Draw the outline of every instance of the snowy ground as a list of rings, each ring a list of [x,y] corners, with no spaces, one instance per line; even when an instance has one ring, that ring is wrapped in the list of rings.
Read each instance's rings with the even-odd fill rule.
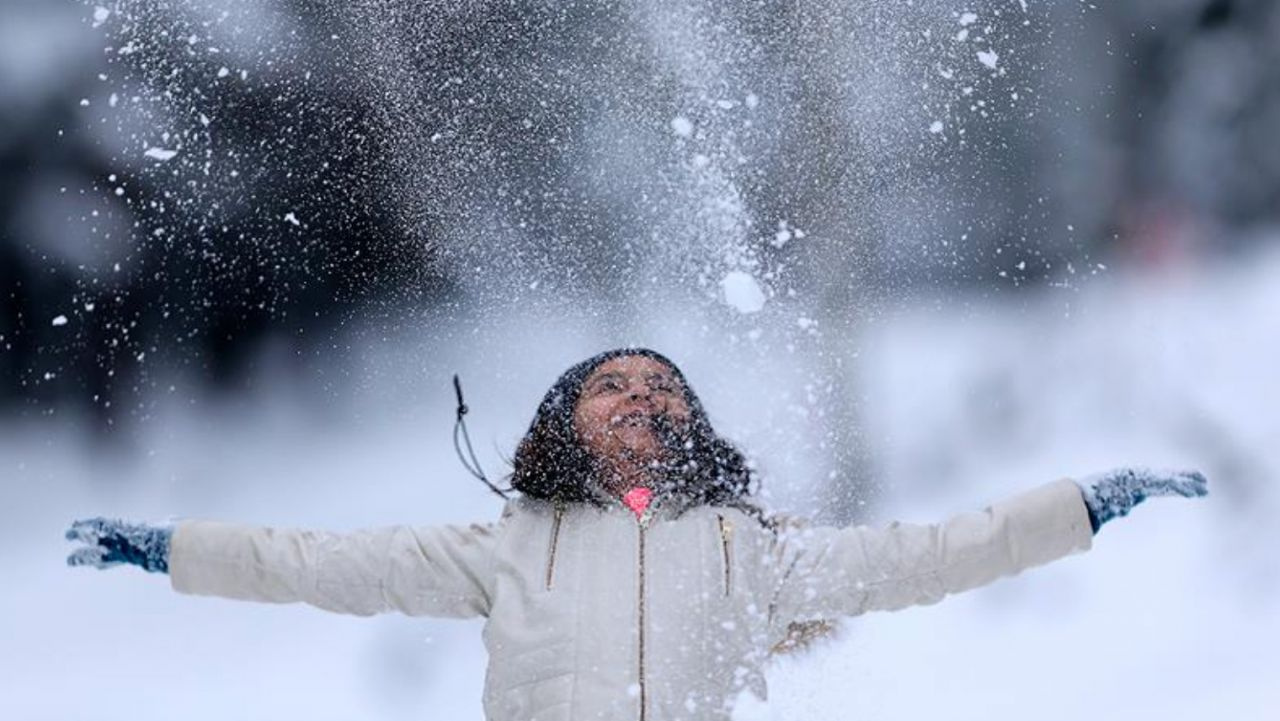
[[[1148,279],[1117,273],[1074,290],[1057,288],[999,303],[976,298],[919,303],[882,319],[848,347],[866,394],[868,432],[884,491],[877,517],[931,521],[1040,482],[1126,463],[1200,467],[1210,476],[1212,495],[1203,501],[1156,501],[1104,529],[1091,552],[929,607],[856,619],[841,639],[773,667],[770,703],[741,708],[740,719],[1113,719],[1128,718],[1265,720],[1277,718],[1280,672],[1280,492],[1274,480],[1280,465],[1280,380],[1280,251]],[[0,540],[7,579],[0,594],[0,719],[42,719],[479,719],[484,663],[477,622],[341,617],[302,607],[246,604],[174,595],[165,579],[128,568],[103,572],[65,567],[62,531],[71,519],[97,514],[152,520],[170,515],[340,529],[405,522],[427,523],[492,517],[497,501],[462,474],[448,444],[452,409],[446,369],[462,364],[460,349],[418,363],[384,348],[346,381],[359,389],[337,410],[280,382],[233,404],[176,401],[157,410],[128,450],[95,445],[70,418],[6,424],[0,431]],[[561,366],[600,347],[600,338],[565,337],[545,356],[493,356],[487,366],[506,376],[471,390],[482,445],[510,445],[528,421],[537,398]],[[712,413],[747,443],[768,430],[714,383],[705,396]],[[514,348],[546,337],[515,323],[485,333],[507,334]],[[648,341],[678,358],[696,355],[697,349],[658,336]]]

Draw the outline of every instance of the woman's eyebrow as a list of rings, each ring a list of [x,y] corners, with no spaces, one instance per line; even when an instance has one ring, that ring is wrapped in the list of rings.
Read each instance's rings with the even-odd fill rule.
[[[590,380],[589,385],[593,386],[607,379],[622,379],[622,374],[616,371],[608,371],[598,375]]]

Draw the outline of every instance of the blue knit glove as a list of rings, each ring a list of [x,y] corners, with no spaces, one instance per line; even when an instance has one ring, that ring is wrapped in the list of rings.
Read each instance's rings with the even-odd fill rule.
[[[1207,480],[1199,471],[1159,471],[1143,468],[1120,468],[1082,478],[1081,486],[1094,534],[1098,532],[1101,525],[1114,518],[1127,515],[1134,506],[1151,496],[1169,496],[1198,497],[1207,495]]]
[[[126,563],[137,565],[149,572],[167,573],[170,542],[173,530],[172,524],[133,524],[122,521],[98,517],[75,521],[65,535],[68,540],[84,542],[90,545],[75,550],[66,558],[69,566],[91,566],[104,569]]]

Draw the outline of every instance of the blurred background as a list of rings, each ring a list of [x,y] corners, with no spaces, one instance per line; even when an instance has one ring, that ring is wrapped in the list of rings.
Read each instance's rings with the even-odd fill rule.
[[[1207,500],[1154,502],[1102,531],[1093,551],[930,607],[855,619],[838,639],[773,666],[769,702],[742,700],[737,718],[751,719],[1276,718],[1280,664],[1280,442],[1280,4],[1267,0],[1155,0],[1099,4],[1022,1],[817,3],[325,0],[0,0],[0,547],[8,577],[0,592],[0,717],[30,719],[478,719],[485,663],[477,622],[338,617],[312,609],[175,596],[165,578],[131,569],[67,569],[62,533],[73,519],[101,515],[144,521],[188,517],[331,529],[495,519],[501,504],[453,458],[453,372],[462,375],[476,448],[489,475],[500,477],[542,394],[568,365],[609,346],[647,345],[679,362],[716,422],[759,466],[764,504],[839,524],[937,520],[1045,481],[1126,464],[1201,468],[1212,482]]]

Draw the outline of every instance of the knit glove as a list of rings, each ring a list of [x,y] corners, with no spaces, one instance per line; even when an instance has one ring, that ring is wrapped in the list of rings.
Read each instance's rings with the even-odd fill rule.
[[[91,566],[104,569],[126,563],[136,565],[149,572],[167,573],[170,542],[173,530],[173,524],[132,524],[119,520],[96,518],[75,521],[65,535],[68,540],[84,542],[89,546],[75,549],[66,559],[69,566]]]
[[[1121,468],[1085,477],[1080,483],[1093,531],[1097,533],[1101,525],[1114,518],[1127,515],[1134,506],[1151,496],[1169,496],[1198,497],[1207,495],[1207,480],[1199,471],[1160,471],[1143,468]]]

